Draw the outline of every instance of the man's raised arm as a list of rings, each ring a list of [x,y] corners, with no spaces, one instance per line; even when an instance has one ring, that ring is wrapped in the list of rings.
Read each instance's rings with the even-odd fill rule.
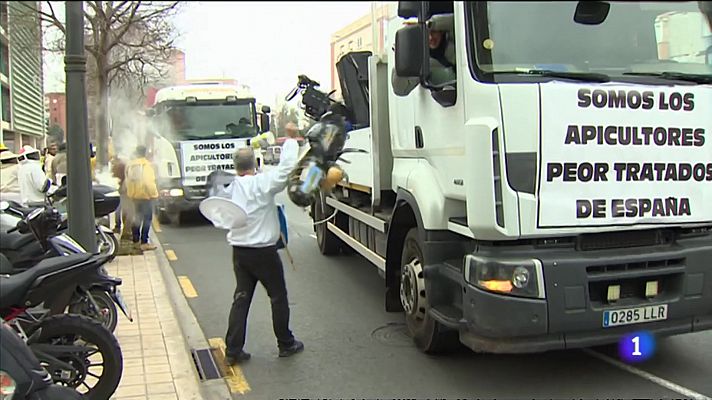
[[[289,123],[286,128],[289,138],[284,142],[280,156],[280,161],[276,169],[265,174],[267,181],[267,191],[272,194],[278,193],[286,188],[288,181],[288,176],[297,165],[299,154],[299,143],[294,139],[297,135],[298,131],[296,125]]]

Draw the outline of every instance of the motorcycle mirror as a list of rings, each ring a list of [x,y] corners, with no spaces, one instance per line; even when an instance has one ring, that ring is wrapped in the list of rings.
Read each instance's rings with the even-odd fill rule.
[[[31,220],[37,218],[43,211],[43,209],[41,208],[36,208],[27,216],[27,220]]]
[[[291,101],[298,93],[300,88],[298,87],[300,86],[295,86],[285,97],[285,101]]]
[[[0,211],[6,211],[10,206],[9,202],[5,201],[0,201]]]

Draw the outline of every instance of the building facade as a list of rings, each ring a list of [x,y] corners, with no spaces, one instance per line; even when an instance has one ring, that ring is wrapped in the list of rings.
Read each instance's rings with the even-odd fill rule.
[[[64,139],[66,140],[67,125],[66,122],[66,97],[65,93],[57,92],[53,92],[45,94],[46,111],[48,119],[47,129],[51,130],[55,127],[61,128],[64,135]]]
[[[178,49],[173,49],[169,57],[167,68],[163,81],[154,86],[147,88],[146,93],[146,98],[144,104],[145,108],[151,108],[155,100],[155,95],[159,89],[169,86],[178,85],[186,83],[186,56],[184,52]]]
[[[12,150],[17,151],[25,144],[41,149],[45,144],[45,104],[43,92],[42,48],[42,31],[37,11],[40,2],[28,1],[0,1],[0,76],[2,117],[0,137],[5,145]]]
[[[340,87],[336,63],[340,60],[343,55],[353,51],[373,51],[373,45],[374,31],[372,23],[374,18],[372,11],[349,24],[331,35],[330,45],[331,57],[331,89],[336,91],[336,96],[340,97]],[[375,7],[376,37],[376,47],[379,52],[383,51],[387,29],[387,21],[396,15],[397,8],[393,2],[379,2],[378,6]]]

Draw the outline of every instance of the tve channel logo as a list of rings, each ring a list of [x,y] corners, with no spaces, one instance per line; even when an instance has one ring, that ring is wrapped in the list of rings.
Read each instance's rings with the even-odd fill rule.
[[[641,331],[628,334],[622,337],[619,343],[619,355],[621,359],[629,363],[635,363],[645,361],[651,358],[655,352],[655,339],[653,335],[645,331]]]

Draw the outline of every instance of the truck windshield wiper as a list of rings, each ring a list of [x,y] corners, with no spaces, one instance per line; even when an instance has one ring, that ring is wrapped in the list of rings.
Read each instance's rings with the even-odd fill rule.
[[[712,75],[698,74],[693,74],[678,72],[671,72],[668,71],[664,72],[626,72],[622,75],[641,76],[651,76],[669,80],[680,80],[693,82],[698,83],[712,83]]]
[[[547,77],[551,77],[569,79],[590,82],[609,82],[610,78],[608,75],[600,73],[580,72],[571,72],[537,69],[530,69],[532,70],[512,71],[495,71],[495,73],[521,74],[534,75],[538,75]]]

